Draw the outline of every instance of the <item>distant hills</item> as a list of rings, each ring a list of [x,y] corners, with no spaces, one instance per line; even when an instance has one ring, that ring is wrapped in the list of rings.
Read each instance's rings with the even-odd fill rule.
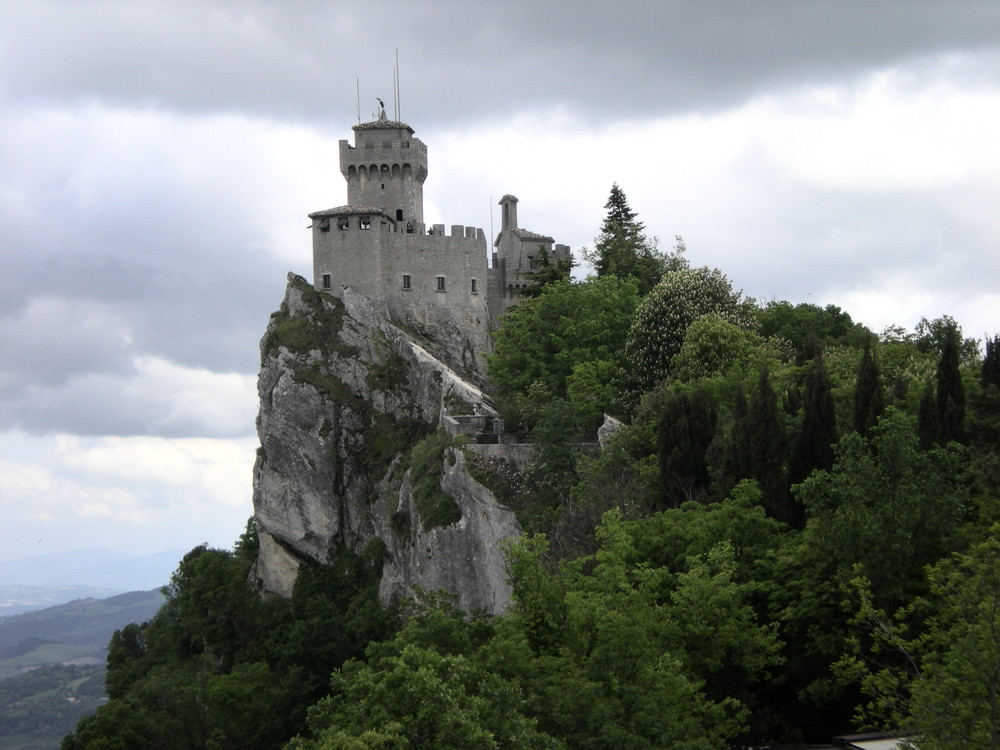
[[[72,730],[80,716],[92,712],[103,700],[103,685],[107,644],[113,632],[132,622],[142,623],[152,618],[165,600],[158,590],[137,591],[101,599],[87,598],[14,616],[0,617],[0,746],[6,750],[34,750],[58,747],[60,738]],[[69,590],[81,587],[62,587]]]
[[[88,598],[14,616],[0,618],[0,678],[7,676],[5,670],[55,663],[90,657],[103,661],[105,648],[113,631],[133,622],[141,623],[150,619],[164,602],[162,594],[158,590],[127,593],[103,599]]]

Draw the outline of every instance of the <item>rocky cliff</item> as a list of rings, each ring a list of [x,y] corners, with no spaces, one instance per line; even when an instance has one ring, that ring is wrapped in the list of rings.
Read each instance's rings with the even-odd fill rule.
[[[456,595],[461,608],[501,612],[508,606],[510,593],[505,578],[499,542],[521,532],[513,513],[467,473],[463,454],[437,431],[448,414],[495,414],[488,400],[466,372],[461,376],[446,365],[441,342],[421,341],[380,315],[365,297],[346,289],[341,300],[315,291],[303,278],[290,274],[284,302],[272,317],[261,343],[262,366],[258,384],[260,403],[258,430],[261,443],[254,472],[254,505],[260,540],[260,552],[255,574],[260,591],[289,597],[300,565],[308,561],[324,562],[331,551],[343,545],[358,552],[377,539],[385,551],[381,595],[385,604],[411,595],[416,586],[426,590],[444,589]]]

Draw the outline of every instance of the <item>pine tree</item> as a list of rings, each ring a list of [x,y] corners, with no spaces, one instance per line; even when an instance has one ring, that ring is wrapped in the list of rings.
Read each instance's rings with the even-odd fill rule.
[[[605,206],[608,212],[603,222],[600,234],[595,240],[594,251],[585,251],[585,257],[593,264],[597,277],[612,275],[623,279],[631,277],[638,282],[640,296],[644,295],[654,287],[666,269],[667,260],[656,248],[656,240],[646,237],[644,224],[636,219],[637,214],[631,209],[624,191],[615,183],[612,187],[608,201]]]
[[[854,430],[863,436],[870,439],[874,428],[885,407],[885,402],[882,385],[880,368],[869,339],[865,344],[862,358],[858,370],[854,398]]]

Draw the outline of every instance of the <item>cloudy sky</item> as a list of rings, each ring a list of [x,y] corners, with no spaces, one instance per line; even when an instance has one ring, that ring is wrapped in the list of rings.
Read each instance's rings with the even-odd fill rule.
[[[376,96],[392,103],[395,54],[399,52],[400,112],[430,149],[425,214],[430,222],[490,227],[503,193],[518,195],[520,224],[578,249],[593,242],[611,184],[618,181],[649,230],[668,248],[682,234],[692,263],[719,267],[751,297],[838,305],[875,330],[950,314],[975,338],[1000,331],[1000,3],[962,0],[560,0],[490,3],[465,0],[283,0],[0,0],[0,393],[0,560],[92,546],[137,553],[210,544],[230,547],[250,513],[258,340],[281,299],[287,271],[310,272],[308,213],[345,202],[336,146],[358,120],[372,118]]]

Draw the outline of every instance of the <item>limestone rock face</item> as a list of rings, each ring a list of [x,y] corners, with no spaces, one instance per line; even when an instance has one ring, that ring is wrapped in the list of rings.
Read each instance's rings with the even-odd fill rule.
[[[347,289],[340,300],[315,291],[303,278],[290,274],[284,303],[272,317],[261,344],[262,365],[258,383],[260,402],[258,433],[261,441],[254,472],[254,508],[261,543],[255,577],[260,592],[290,597],[299,566],[308,561],[325,562],[330,552],[342,546],[358,551],[378,538],[386,550],[381,593],[385,604],[410,595],[417,586],[425,590],[445,589],[457,596],[462,608],[503,612],[510,599],[498,543],[521,532],[513,514],[468,475],[461,451],[453,451],[442,470],[441,489],[462,511],[459,521],[425,530],[419,521],[406,464],[409,449],[422,437],[435,431],[446,413],[496,415],[490,403],[474,382],[460,376],[435,355],[435,342],[419,342],[378,313],[366,297]],[[403,516],[416,520],[403,526],[397,520]]]
[[[425,590],[443,589],[458,595],[458,606],[466,611],[483,610],[493,613],[504,612],[509,605],[511,593],[506,577],[501,547],[502,540],[521,534],[521,529],[512,511],[498,503],[492,493],[469,476],[462,451],[451,449],[440,488],[454,499],[461,512],[461,520],[451,525],[426,529],[419,523],[413,523],[406,537],[392,533],[390,518],[418,518],[408,472],[396,491],[384,493],[374,516],[384,524],[378,528],[378,537],[390,543],[379,594],[383,601],[395,601],[410,595],[416,585]]]

